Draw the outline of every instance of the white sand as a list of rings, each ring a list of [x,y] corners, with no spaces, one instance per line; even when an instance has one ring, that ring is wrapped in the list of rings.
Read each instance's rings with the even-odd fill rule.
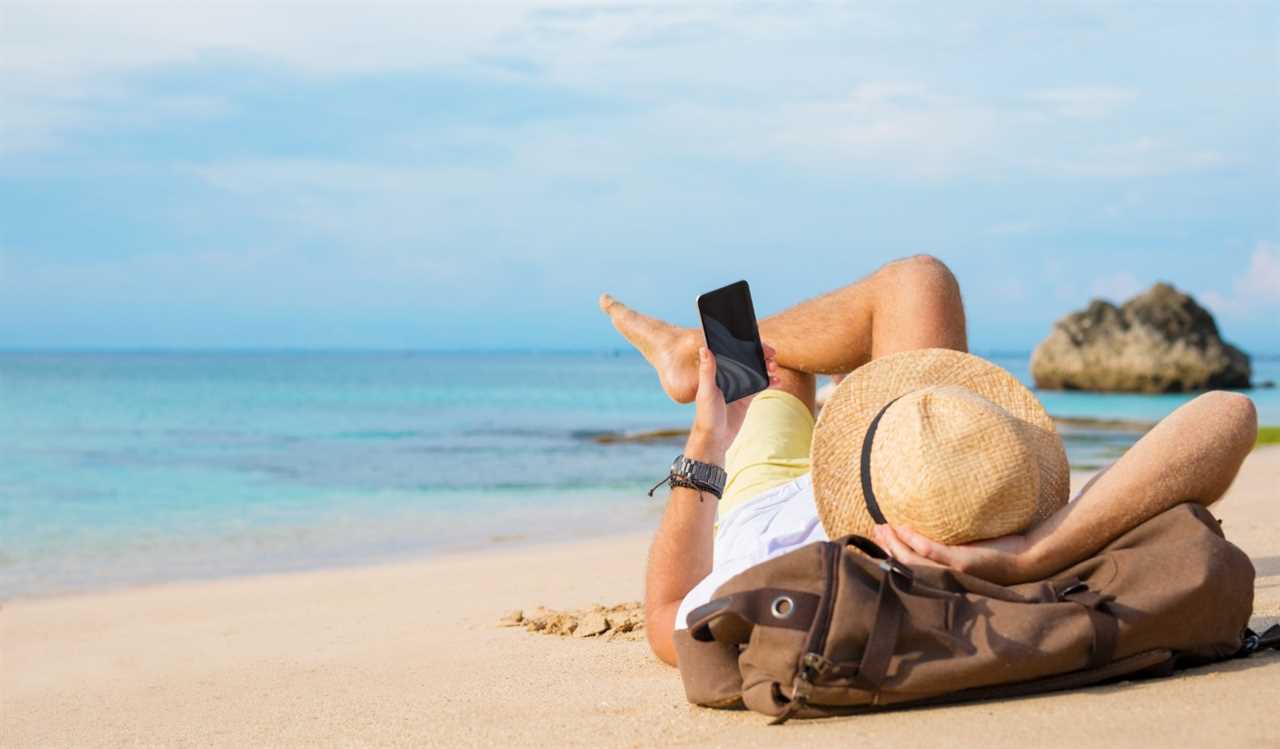
[[[7,747],[106,746],[240,746],[390,745],[787,746],[820,739],[885,746],[1199,746],[1280,746],[1273,718],[1280,698],[1280,652],[1158,680],[1006,701],[770,726],[757,714],[700,709],[686,704],[676,671],[652,660],[644,642],[565,639],[494,626],[505,610],[543,605],[560,608],[640,598],[646,536],[630,536],[589,542],[500,551],[388,566],[158,586],[133,590],[7,603],[0,611],[0,745]],[[1256,451],[1227,499],[1216,508],[1228,536],[1251,554],[1258,568],[1257,624],[1280,617],[1280,447]]]

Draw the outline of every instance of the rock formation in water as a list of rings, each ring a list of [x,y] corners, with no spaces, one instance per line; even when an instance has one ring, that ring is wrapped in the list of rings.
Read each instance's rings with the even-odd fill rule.
[[[1071,313],[1056,322],[1050,335],[1034,350],[1031,360],[1031,373],[1038,388],[1122,392],[1161,393],[1217,388],[1242,388],[1250,386],[1251,368],[1248,354],[1222,340],[1212,315],[1188,295],[1165,283],[1159,283],[1118,307],[1106,300],[1094,299],[1085,310]]]

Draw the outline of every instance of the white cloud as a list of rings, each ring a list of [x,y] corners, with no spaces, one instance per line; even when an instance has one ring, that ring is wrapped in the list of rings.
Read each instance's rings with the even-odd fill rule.
[[[1037,172],[1066,177],[1105,178],[1129,178],[1203,171],[1220,167],[1228,163],[1227,157],[1217,150],[1188,148],[1184,145],[1151,136],[1142,136],[1128,141],[1085,145],[1065,153],[1048,141],[1032,153],[1051,153],[1052,157],[1035,157],[1028,160],[1027,166]]]
[[[1208,290],[1200,295],[1201,301],[1216,313],[1245,319],[1264,310],[1273,310],[1280,306],[1280,245],[1269,241],[1259,241],[1251,254],[1248,268],[1233,279],[1230,292],[1225,293],[1215,289]]]
[[[996,143],[1005,124],[1001,113],[980,103],[942,94],[918,84],[883,81],[855,85],[844,98],[796,108],[786,114],[772,140],[777,145],[806,154],[820,163],[839,157],[857,162],[905,167],[918,176],[945,177],[970,167],[973,162],[996,154]]]
[[[663,156],[690,154],[802,163],[817,169],[845,168],[930,179],[1036,174],[1073,178],[1116,178],[1210,169],[1226,159],[1218,150],[1162,133],[1127,138],[1120,129],[1079,139],[1073,129],[1079,122],[1103,119],[1139,102],[1138,89],[1098,83],[1023,90],[1013,82],[973,87],[973,75],[951,75],[943,66],[927,81],[912,74],[916,53],[924,45],[982,65],[1006,66],[1017,61],[984,53],[1010,36],[1001,23],[1035,38],[1022,13],[997,6],[982,14],[943,7],[924,15],[906,6],[811,6],[802,15],[787,6],[744,6],[728,3],[595,6],[564,0],[417,4],[386,0],[318,3],[266,2],[62,3],[7,2],[0,38],[0,153],[55,148],[78,130],[119,125],[118,98],[102,98],[105,90],[131,98],[134,120],[202,116],[199,107],[183,107],[134,83],[129,76],[185,64],[241,63],[304,77],[424,71],[483,78],[537,77],[543,83],[610,97],[627,105],[609,125],[614,142],[632,136]],[[1104,5],[1031,15],[1042,24],[1108,16]],[[632,148],[634,163],[646,157],[645,148]]]
[[[1134,274],[1127,272],[1117,272],[1096,278],[1090,283],[1089,292],[1093,297],[1100,297],[1116,303],[1123,303],[1143,290],[1143,285]]]
[[[1073,87],[1038,90],[1029,96],[1032,101],[1044,104],[1065,117],[1085,119],[1099,119],[1109,116],[1137,99],[1136,92],[1128,89],[1100,86],[1095,87]]]
[[[435,69],[466,64],[481,52],[503,49],[502,38],[518,29],[531,4],[460,4],[448,7],[372,0],[357,3],[243,2],[204,2],[200,0],[71,3],[46,1],[5,3],[0,35],[0,153],[50,148],[66,133],[99,125],[127,98],[135,119],[171,114],[184,95],[156,95],[122,83],[130,74],[167,69],[175,65],[224,61],[260,64],[306,76]]]
[[[1111,133],[1087,139],[1063,135],[1072,127],[1058,122],[1085,116],[1098,117],[1108,102],[1122,100],[1120,92],[1082,94],[1073,88],[1055,98],[1039,94],[1025,101],[1001,102],[948,94],[920,84],[882,81],[857,85],[843,98],[794,107],[780,116],[770,141],[819,165],[841,160],[932,179],[962,176],[986,177],[1025,174],[1063,178],[1117,179],[1200,171],[1221,166],[1227,158],[1217,150],[1192,148],[1169,138],[1146,135],[1124,140]]]
[[[88,74],[117,72],[192,61],[212,55],[260,57],[299,70],[317,73],[403,70],[463,61],[478,50],[492,47],[505,34],[517,29],[526,12],[533,7],[563,5],[555,2],[528,3],[418,4],[381,0],[322,3],[284,2],[204,2],[200,0],[170,0],[166,2],[105,2],[75,3],[44,1],[6,3],[6,22],[0,29],[0,75],[74,79]]]
[[[1268,303],[1280,302],[1280,246],[1270,242],[1259,242],[1251,256],[1249,269],[1236,282],[1237,293],[1254,297],[1263,302]]]

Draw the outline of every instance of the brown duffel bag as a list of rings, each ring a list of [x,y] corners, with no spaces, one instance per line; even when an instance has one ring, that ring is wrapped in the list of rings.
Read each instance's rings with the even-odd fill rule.
[[[806,546],[748,569],[720,586],[711,602],[690,612],[687,629],[675,631],[680,672],[691,703],[715,707],[746,707],[778,718],[827,716],[902,706],[1025,694],[1087,685],[1130,675],[1168,673],[1176,668],[1228,658],[1258,646],[1258,637],[1244,641],[1253,601],[1254,569],[1247,555],[1224,538],[1214,517],[1200,505],[1187,503],[1156,516],[1050,580],[1005,587],[940,567],[900,565],[866,537],[853,536]],[[1263,644],[1274,646],[1275,627]]]

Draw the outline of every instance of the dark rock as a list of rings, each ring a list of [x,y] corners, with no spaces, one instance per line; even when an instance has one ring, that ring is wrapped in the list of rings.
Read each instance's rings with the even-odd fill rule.
[[[670,428],[668,429],[659,429],[635,433],[606,433],[592,434],[591,439],[595,442],[601,444],[627,444],[634,443],[645,444],[667,442],[676,442],[688,436],[688,429]]]
[[[1118,307],[1104,300],[1094,299],[1085,310],[1069,314],[1055,323],[1052,333],[1033,351],[1030,370],[1038,388],[1147,393],[1174,392],[1215,388],[1248,388],[1252,369],[1247,354],[1222,340],[1213,317],[1190,297],[1167,284],[1161,282]]]

